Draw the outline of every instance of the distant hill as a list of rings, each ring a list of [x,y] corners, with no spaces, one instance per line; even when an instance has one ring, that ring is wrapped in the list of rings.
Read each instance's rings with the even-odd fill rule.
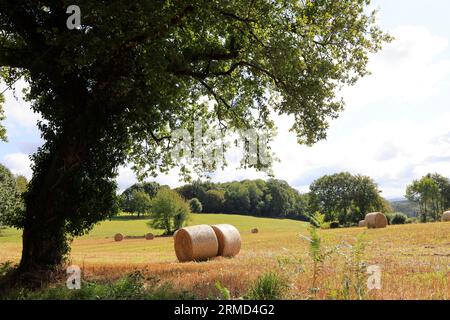
[[[405,199],[400,199],[398,200],[390,200],[390,203],[393,208],[395,212],[400,212],[404,213],[409,216],[417,216],[419,212],[419,206],[415,203]]]

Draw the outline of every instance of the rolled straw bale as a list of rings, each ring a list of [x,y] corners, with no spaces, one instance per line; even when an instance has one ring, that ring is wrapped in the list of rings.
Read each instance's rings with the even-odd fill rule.
[[[358,226],[361,227],[366,227],[367,225],[366,221],[365,220],[361,220],[361,222],[360,220]]]
[[[384,228],[388,225],[388,221],[386,217],[383,213],[379,212],[374,212],[366,215],[365,220],[368,228]]]
[[[219,247],[216,235],[212,227],[207,225],[199,225],[182,228],[175,233],[174,242],[175,252],[177,257],[180,262],[191,261],[202,261],[217,256]]]
[[[145,239],[148,240],[153,240],[154,238],[154,234],[150,233],[148,233],[145,235]]]
[[[124,237],[121,233],[117,233],[116,235],[115,233],[114,240],[117,242],[121,241],[125,238]]]
[[[442,222],[450,222],[450,211],[447,211],[443,213],[442,218]]]
[[[232,225],[228,224],[220,224],[216,225],[211,225],[217,237],[219,246],[218,255],[225,257],[232,257],[238,254],[240,250],[241,246],[241,239],[239,231]]]
[[[251,233],[255,234],[259,232],[260,231],[256,228],[252,228],[254,229],[251,229]]]

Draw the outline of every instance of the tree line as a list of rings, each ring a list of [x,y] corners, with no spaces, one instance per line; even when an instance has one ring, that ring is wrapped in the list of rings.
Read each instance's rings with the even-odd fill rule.
[[[140,215],[152,214],[153,227],[163,227],[168,234],[184,223],[189,211],[196,213],[216,213],[249,215],[263,217],[289,218],[307,221],[318,212],[324,215],[324,221],[344,226],[356,225],[368,212],[379,211],[386,213],[392,223],[405,223],[407,216],[394,214],[394,210],[388,201],[382,197],[378,186],[369,176],[353,175],[347,172],[322,176],[311,184],[309,192],[301,193],[283,180],[271,179],[266,181],[261,179],[236,181],[223,183],[215,183],[207,181],[195,181],[171,190],[169,186],[153,182],[135,183],[121,193],[117,199],[117,207],[124,212]],[[406,187],[405,197],[419,208],[418,215],[421,222],[439,221],[442,213],[450,208],[450,179],[434,172],[414,181]],[[4,166],[0,164],[0,225],[15,226],[23,214],[24,208],[24,197],[28,187],[28,180],[22,175],[15,176]],[[167,207],[171,210],[162,209]],[[155,199],[159,193],[159,198]]]
[[[189,201],[192,212],[239,214],[263,217],[273,217],[309,220],[310,216],[316,212],[324,213],[326,221],[335,222],[342,225],[352,225],[362,219],[367,212],[375,211],[392,212],[389,202],[382,197],[375,182],[369,177],[344,173],[323,176],[312,183],[308,193],[301,193],[285,181],[276,179],[262,180],[263,179],[237,181],[222,183],[196,181],[174,189],[181,197]],[[134,212],[139,215],[151,210],[151,199],[157,194],[159,189],[170,188],[166,186],[162,186],[155,182],[136,183],[121,194],[121,210],[129,212]]]

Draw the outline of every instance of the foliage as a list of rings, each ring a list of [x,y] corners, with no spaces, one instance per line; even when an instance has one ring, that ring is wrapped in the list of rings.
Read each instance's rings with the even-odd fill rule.
[[[3,103],[5,102],[4,98],[2,94],[0,94],[0,144],[2,141],[5,142],[7,141],[6,130],[2,125],[1,123],[5,118],[5,117],[3,109]],[[1,67],[0,68],[0,79],[2,79],[2,75],[3,71]]]
[[[128,204],[128,209],[133,213],[137,213],[138,217],[142,214],[145,214],[150,212],[152,204],[152,200],[148,194],[146,192],[142,191],[133,190],[131,196],[131,198]]]
[[[200,201],[196,198],[193,198],[189,200],[189,204],[191,209],[191,212],[196,213],[201,213],[203,211],[203,207]]]
[[[224,192],[221,190],[208,190],[205,194],[203,202],[202,201],[204,208],[204,212],[213,213],[220,213],[225,199],[224,196]]]
[[[187,199],[198,198],[203,205],[203,212],[216,212],[238,214],[245,214],[257,216],[276,217],[286,217],[306,220],[308,200],[307,195],[303,195],[293,188],[286,182],[281,180],[271,179],[267,181],[259,179],[255,180],[247,180],[213,184],[215,183],[197,181],[191,184],[185,185],[176,189],[181,195]]]
[[[137,204],[134,195],[139,195],[140,198],[143,198],[142,193],[147,194],[150,200],[155,197],[158,191],[162,186],[156,182],[144,182],[142,183],[136,183],[131,186],[122,192],[120,199],[120,207],[123,212],[137,213],[139,217],[139,214],[145,212],[139,212],[136,208]]]
[[[347,172],[331,175],[326,175],[314,181],[310,186],[310,206],[311,210],[317,210],[325,214],[327,221],[338,220],[340,224],[349,224],[356,223],[364,218],[368,212],[380,210],[383,205],[382,199],[379,194],[378,187],[369,176],[353,175]]]
[[[389,224],[394,225],[400,224],[404,224],[407,222],[408,216],[403,213],[399,212],[395,213],[388,214],[386,215],[388,220]]]
[[[411,184],[407,186],[405,197],[410,201],[417,203],[419,206],[420,214],[422,222],[430,220],[438,221],[444,211],[450,204],[450,179],[444,177],[438,174],[428,174],[419,180],[414,180]]]
[[[309,249],[309,254],[311,258],[313,263],[312,272],[312,280],[311,284],[310,291],[315,296],[320,290],[317,284],[320,274],[322,270],[324,261],[333,253],[333,250],[328,250],[322,247],[321,243],[321,239],[317,232],[316,228],[312,223],[309,228],[310,237],[302,237],[310,242]]]
[[[386,199],[382,197],[380,197],[380,205],[379,209],[381,213],[382,212],[386,214],[391,213],[397,212],[396,211],[391,203],[391,202]]]
[[[313,226],[317,228],[326,229],[330,228],[330,223],[325,221],[325,215],[320,213],[321,212],[317,211],[310,217],[310,222]]]
[[[417,223],[419,222],[418,218],[414,217],[408,217],[405,222],[406,224],[410,224]]]
[[[25,176],[21,175],[18,175],[15,177],[16,185],[18,191],[21,195],[25,193],[28,189],[28,181]]]
[[[5,225],[14,227],[18,225],[23,217],[23,213],[24,209],[23,200],[21,196],[21,190],[19,190],[17,185],[16,180],[10,171],[4,166],[0,163],[0,226]]]
[[[230,300],[232,299],[231,294],[228,288],[224,287],[218,280],[215,284],[216,289],[220,292],[222,300]]]
[[[325,138],[329,119],[336,118],[343,108],[343,101],[337,97],[337,91],[344,86],[353,84],[367,73],[368,55],[379,50],[383,42],[391,40],[375,25],[375,12],[367,12],[368,0],[257,2],[235,0],[223,2],[199,0],[193,4],[182,0],[168,1],[110,1],[107,6],[102,2],[83,0],[76,2],[82,12],[82,27],[72,30],[66,28],[68,1],[55,1],[45,4],[36,0],[5,1],[0,4],[0,68],[8,67],[8,73],[3,76],[9,86],[22,76],[30,83],[26,98],[43,120],[38,124],[45,142],[33,157],[33,175],[26,198],[26,213],[24,221],[24,246],[21,268],[23,272],[38,268],[47,269],[62,263],[72,237],[84,234],[98,222],[117,212],[116,183],[118,168],[129,160],[140,178],[167,171],[178,164],[172,157],[171,151],[176,139],[168,139],[173,130],[182,129],[194,133],[194,119],[204,122],[204,130],[217,128],[228,134],[234,130],[254,128],[267,134],[267,140],[271,141],[274,130],[273,113],[292,115],[295,120],[292,129],[296,134],[299,142],[310,145]],[[187,179],[193,171],[210,172],[221,164],[216,161],[210,164],[204,161],[204,152],[215,151],[215,144],[204,140],[190,165],[181,163],[180,172]],[[267,169],[260,161],[253,164],[244,161],[243,166]],[[215,102],[214,108],[209,106],[204,97]]]
[[[289,286],[286,280],[278,274],[274,272],[267,272],[258,278],[255,282],[250,288],[247,294],[246,298],[250,300],[278,300],[283,299]]]
[[[365,245],[364,238],[365,234],[363,233],[358,236],[354,245],[349,245],[351,250],[350,254],[346,254],[343,250],[339,250],[339,253],[344,256],[345,260],[344,271],[341,282],[341,287],[338,291],[337,299],[352,300],[356,299],[363,300],[366,298],[366,271],[367,265],[363,260],[366,243]]]
[[[82,281],[81,290],[69,290],[65,284],[59,284],[55,286],[32,291],[25,288],[13,288],[4,293],[0,293],[0,299],[13,300],[182,300],[195,299],[195,295],[183,291],[179,292],[175,291],[171,285],[167,283],[160,284],[158,279],[147,279],[139,272],[133,272],[115,281]],[[149,282],[144,280],[151,280]]]
[[[152,219],[149,223],[151,227],[164,230],[166,234],[171,234],[178,229],[183,227],[190,217],[190,208],[189,203],[182,198],[177,192],[169,189],[163,188],[157,194],[152,203]]]

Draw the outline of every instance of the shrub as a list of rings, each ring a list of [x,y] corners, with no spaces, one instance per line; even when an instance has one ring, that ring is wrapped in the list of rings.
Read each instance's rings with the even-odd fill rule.
[[[416,217],[409,217],[407,218],[405,223],[408,224],[418,223],[419,221],[420,220]]]
[[[408,218],[405,214],[401,213],[395,213],[387,215],[387,216],[389,223],[389,224],[394,225],[401,224],[405,224]]]
[[[201,213],[203,209],[203,207],[200,201],[196,198],[192,198],[189,202],[190,208],[193,213]]]
[[[165,230],[165,234],[171,234],[176,230],[183,227],[189,218],[191,213],[189,203],[182,198],[177,192],[169,189],[164,188],[159,190],[152,202],[152,220],[148,223],[152,227]]]
[[[325,215],[317,211],[310,217],[310,221],[311,225],[317,228],[325,229],[329,229],[330,227],[330,223],[325,221],[326,219]]]
[[[330,223],[330,228],[333,229],[339,228],[339,222],[335,221],[334,221]]]
[[[258,278],[255,283],[251,287],[246,297],[251,300],[278,300],[284,297],[289,286],[286,280],[274,272],[267,272]]]

